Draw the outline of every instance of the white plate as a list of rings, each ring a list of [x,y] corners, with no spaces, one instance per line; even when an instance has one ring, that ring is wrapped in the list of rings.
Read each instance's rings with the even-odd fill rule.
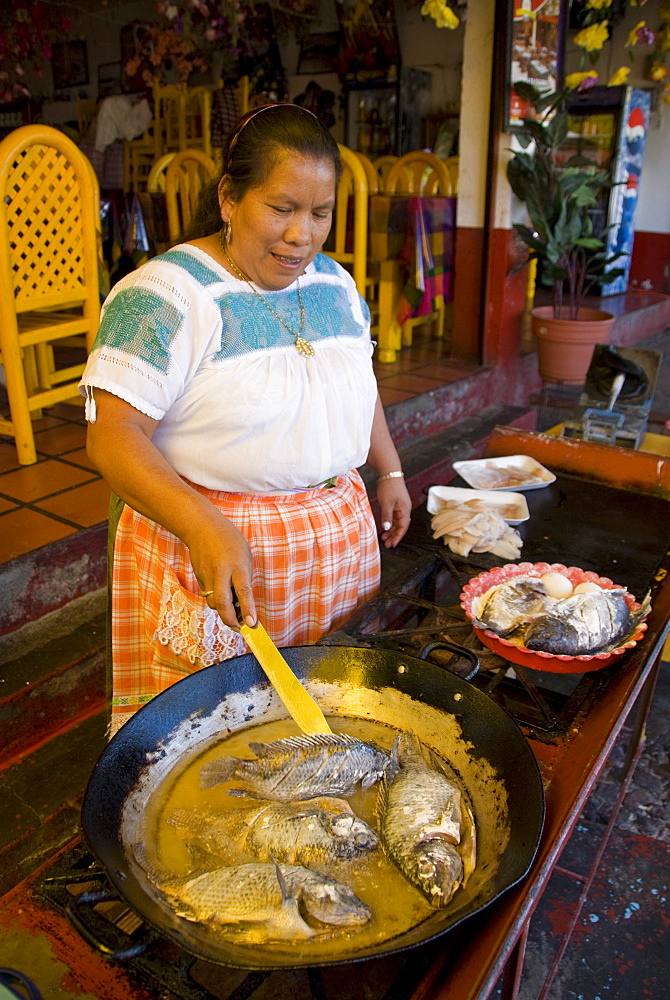
[[[543,488],[555,481],[556,476],[530,456],[522,455],[514,455],[456,462],[453,463],[453,469],[473,488],[487,491],[512,490],[516,491]],[[510,473],[508,481],[500,480],[500,486],[493,485],[497,476],[502,476],[507,469]],[[527,481],[519,480],[519,472],[527,474]]]
[[[529,518],[529,511],[525,497],[519,493],[501,491],[488,491],[465,488],[442,486],[433,486],[428,489],[427,511],[431,514],[436,514],[444,502],[450,500],[456,500],[462,503],[474,499],[480,499],[485,502],[493,509],[500,508],[498,511],[508,524],[515,525],[521,523]]]

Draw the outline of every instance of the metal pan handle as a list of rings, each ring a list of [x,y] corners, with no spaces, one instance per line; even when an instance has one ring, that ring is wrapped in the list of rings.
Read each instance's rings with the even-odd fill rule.
[[[440,639],[428,643],[421,648],[418,653],[419,658],[426,660],[428,656],[433,650],[441,648],[457,654],[471,663],[472,669],[462,678],[468,681],[472,680],[479,670],[480,664],[479,658],[474,651],[447,639]]]
[[[118,896],[106,890],[98,890],[83,893],[73,898],[66,908],[66,914],[71,923],[83,939],[93,948],[107,958],[119,961],[127,961],[141,955],[154,941],[158,940],[159,935],[149,930],[141,940],[128,947],[119,948],[102,940],[90,921],[83,915],[87,912],[84,907],[94,907],[98,902],[118,901]]]

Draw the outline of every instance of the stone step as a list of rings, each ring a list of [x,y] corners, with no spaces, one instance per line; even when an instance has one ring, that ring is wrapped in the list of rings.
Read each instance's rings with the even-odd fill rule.
[[[1,677],[0,686],[0,762],[5,766],[70,728],[78,721],[100,712],[105,706],[106,634],[106,592],[97,592],[75,600],[61,610],[47,615],[4,639],[0,651]]]

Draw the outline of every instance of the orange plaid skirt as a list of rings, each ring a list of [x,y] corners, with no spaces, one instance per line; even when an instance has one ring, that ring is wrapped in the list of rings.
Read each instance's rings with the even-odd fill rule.
[[[263,496],[216,491],[190,484],[213,503],[247,537],[253,557],[253,589],[259,618],[278,646],[311,644],[342,623],[379,588],[380,560],[376,529],[361,475],[354,471],[337,479],[337,486],[298,493]],[[112,734],[141,706],[183,677],[203,667],[248,651],[242,636],[228,628],[201,595],[186,546],[169,531],[125,505],[119,521],[114,542],[112,600]]]

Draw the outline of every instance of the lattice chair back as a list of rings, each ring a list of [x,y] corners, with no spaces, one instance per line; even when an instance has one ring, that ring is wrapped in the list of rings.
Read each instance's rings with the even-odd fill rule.
[[[336,194],[332,247],[325,252],[348,269],[352,275],[360,294],[365,297],[366,283],[368,227],[368,186],[365,171],[356,153],[343,145],[338,145],[342,164],[342,172]]]
[[[422,195],[451,195],[452,187],[448,168],[443,160],[431,153],[421,150],[409,152],[400,157],[396,163],[392,165],[386,177],[384,190],[386,194],[403,193]]]
[[[165,188],[169,238],[171,242],[177,241],[188,227],[196,207],[201,191],[206,184],[217,176],[217,169],[214,160],[198,149],[177,151],[167,168],[165,178]]]
[[[43,125],[27,125],[12,131],[0,144],[0,348],[6,379],[10,419],[0,419],[0,432],[14,437],[20,463],[33,464],[36,460],[31,415],[40,416],[42,408],[70,398],[80,399],[76,386],[97,333],[100,310],[100,285],[98,241],[100,219],[99,190],[92,166],[75,144],[60,131]]]

